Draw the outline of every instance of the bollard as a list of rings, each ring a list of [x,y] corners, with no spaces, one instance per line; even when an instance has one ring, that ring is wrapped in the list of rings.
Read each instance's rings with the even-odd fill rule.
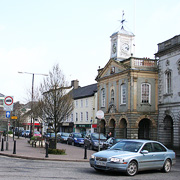
[[[8,150],[9,144],[7,140],[6,143],[6,150]]]
[[[84,154],[84,159],[87,159],[87,146],[85,144],[84,149],[85,149]]]
[[[2,138],[1,151],[4,151],[4,139]]]
[[[16,139],[14,142],[13,154],[16,154]]]
[[[44,157],[48,158],[48,143],[46,141],[45,146],[46,152],[46,156]]]

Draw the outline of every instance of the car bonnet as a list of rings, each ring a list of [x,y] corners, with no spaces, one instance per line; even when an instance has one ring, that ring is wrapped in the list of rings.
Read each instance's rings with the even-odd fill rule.
[[[125,151],[115,150],[103,150],[105,151],[101,151],[93,154],[96,155],[94,156],[107,158],[114,157],[122,157],[131,156],[136,154],[138,153]]]

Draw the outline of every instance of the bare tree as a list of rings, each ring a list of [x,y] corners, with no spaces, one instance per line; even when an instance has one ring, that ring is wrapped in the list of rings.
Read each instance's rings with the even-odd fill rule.
[[[49,76],[45,78],[43,82],[40,86],[40,91],[42,95],[39,102],[39,106],[46,117],[48,117],[52,121],[54,129],[55,135],[55,143],[56,145],[57,141],[58,124],[62,122],[65,117],[70,115],[73,109],[73,102],[70,89],[72,88],[68,86],[68,82],[65,79],[65,77],[60,69],[58,64],[56,64],[55,66],[54,64],[52,71],[49,72]]]

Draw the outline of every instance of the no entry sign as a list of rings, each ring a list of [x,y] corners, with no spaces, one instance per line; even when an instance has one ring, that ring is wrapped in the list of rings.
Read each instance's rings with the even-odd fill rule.
[[[7,111],[13,111],[13,96],[6,96],[4,100],[4,110]]]

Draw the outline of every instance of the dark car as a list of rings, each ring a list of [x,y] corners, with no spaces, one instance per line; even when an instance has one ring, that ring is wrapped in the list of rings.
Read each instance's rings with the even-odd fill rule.
[[[102,134],[96,133],[92,133],[87,135],[86,136],[84,140],[84,146],[88,146],[86,147],[90,149],[98,150],[100,146],[100,149],[104,148],[103,147],[103,143],[108,139]]]
[[[111,136],[108,140],[103,143],[103,149],[107,149],[111,147],[118,142],[124,139],[119,139],[112,137]]]
[[[84,139],[81,133],[70,133],[68,139],[67,140],[67,144],[75,145],[79,145],[79,146],[84,144]]]
[[[71,133],[62,132],[58,137],[58,141],[62,143],[64,142],[67,143],[67,140],[70,134]]]

